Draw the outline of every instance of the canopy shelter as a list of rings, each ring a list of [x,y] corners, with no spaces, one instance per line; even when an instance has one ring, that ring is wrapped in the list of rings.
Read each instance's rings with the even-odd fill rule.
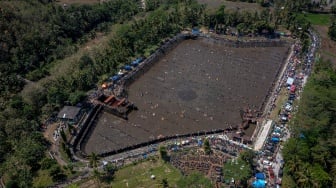
[[[272,142],[276,142],[274,143],[280,142],[280,138],[274,137],[272,137],[271,140]]]
[[[139,65],[142,61],[143,59],[140,57],[136,59],[130,64],[135,67]]]
[[[291,84],[292,86],[294,82],[294,78],[290,77],[289,76],[286,82],[286,84],[290,86]]]
[[[131,65],[135,67],[139,65],[139,64],[136,60],[132,62]]]
[[[256,173],[255,176],[257,179],[265,180],[265,174],[263,173]]]
[[[121,78],[120,77],[119,75],[115,75],[109,78],[113,81],[117,81]]]
[[[131,71],[132,69],[133,68],[129,65],[125,65],[123,68],[128,71]]]
[[[265,188],[266,186],[266,181],[264,180],[258,179],[252,183],[252,186],[255,188]]]

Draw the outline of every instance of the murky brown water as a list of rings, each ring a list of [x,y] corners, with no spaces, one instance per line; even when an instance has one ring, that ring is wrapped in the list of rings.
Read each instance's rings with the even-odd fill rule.
[[[122,120],[107,113],[102,114],[85,148],[86,153],[108,151],[129,146],[141,142],[149,141],[161,135],[165,136],[217,129],[224,129],[231,125],[237,125],[241,123],[240,110],[249,106],[259,108],[263,102],[288,51],[288,47],[254,48],[228,48],[206,42],[206,38],[198,40],[188,40],[181,43],[171,52],[163,58],[146,73],[131,85],[129,91],[129,100],[135,103],[139,110],[131,113],[128,121]]]

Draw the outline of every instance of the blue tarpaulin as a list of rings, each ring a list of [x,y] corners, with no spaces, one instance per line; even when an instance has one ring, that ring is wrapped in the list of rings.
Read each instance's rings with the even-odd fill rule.
[[[263,173],[256,173],[255,176],[257,179],[261,179],[264,180],[265,178],[265,174]]]
[[[304,134],[302,133],[300,133],[299,136],[301,138],[305,138]]]
[[[133,66],[138,66],[139,64],[140,63],[141,63],[143,59],[140,57],[136,59],[130,64]]]
[[[125,65],[123,68],[128,71],[132,70],[132,67],[129,65]]]
[[[252,186],[255,188],[265,188],[266,186],[266,181],[264,180],[258,179],[252,183]]]
[[[139,64],[136,60],[132,62],[131,65],[134,66],[134,67],[139,65]]]
[[[140,57],[135,60],[139,63],[142,62],[142,58]]]
[[[198,140],[198,146],[202,146],[202,140]]]
[[[272,142],[279,142],[280,140],[280,139],[276,137],[272,137],[271,141],[272,139]]]
[[[199,35],[200,33],[199,29],[197,28],[193,28],[192,31],[192,35]]]
[[[118,75],[116,75],[110,78],[112,81],[116,81],[120,79],[120,76]]]

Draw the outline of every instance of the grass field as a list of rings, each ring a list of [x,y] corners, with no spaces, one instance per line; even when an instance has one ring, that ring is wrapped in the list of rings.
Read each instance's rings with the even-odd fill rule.
[[[111,185],[113,187],[143,187],[148,188],[155,187],[159,187],[164,177],[168,182],[169,187],[176,187],[176,183],[182,176],[180,172],[175,168],[169,164],[165,163],[160,160],[154,160],[152,161],[147,161],[140,163],[136,165],[131,165],[121,169],[116,172],[115,177]],[[151,175],[155,175],[155,179],[151,179]]]
[[[45,187],[49,186],[53,183],[52,178],[49,174],[49,171],[47,170],[41,170],[39,171],[38,172],[38,176],[35,177],[33,181],[33,187]]]
[[[243,179],[245,177],[247,178],[251,176],[251,170],[246,162],[239,159],[232,162],[233,161],[228,161],[224,166],[224,172],[223,170],[225,182],[230,182],[232,179],[237,180]]]
[[[282,107],[285,103],[287,99],[288,96],[286,88],[282,88],[275,103],[276,105],[276,106],[273,110],[270,115],[270,119],[271,119],[277,122],[279,119],[278,117]]]
[[[322,25],[329,26],[330,22],[330,15],[326,14],[318,14],[306,13],[308,14],[304,14],[304,17],[313,25]]]

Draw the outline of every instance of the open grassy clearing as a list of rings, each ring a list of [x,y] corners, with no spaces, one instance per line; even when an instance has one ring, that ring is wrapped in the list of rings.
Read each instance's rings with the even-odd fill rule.
[[[276,103],[275,101],[276,106],[273,110],[270,115],[270,119],[275,120],[273,121],[278,121],[279,118],[278,117],[279,114],[283,105],[284,105],[286,101],[288,96],[288,92],[286,88],[282,88],[277,98]]]
[[[328,14],[316,14],[310,13],[306,13],[302,15],[313,25],[320,25],[329,26],[330,22],[330,15]]]
[[[258,11],[262,10],[262,8],[259,4],[255,3],[240,2],[236,2],[224,0],[199,0],[197,1],[201,4],[206,4],[209,11],[214,11],[218,9],[221,5],[225,5],[227,11],[237,11],[235,10],[242,11],[247,11],[251,12]]]
[[[49,174],[49,171],[47,170],[41,170],[39,171],[38,172],[38,176],[35,177],[33,183],[33,187],[45,187],[49,186],[53,183],[52,178]]]
[[[230,182],[232,179],[237,180],[241,179],[243,177],[250,177],[250,174],[251,172],[247,163],[246,162],[239,159],[237,161],[237,159],[233,161],[233,160],[227,162],[224,166],[223,172],[224,174],[224,178],[225,182]]]
[[[176,187],[176,183],[182,176],[180,172],[175,168],[168,163],[165,163],[160,160],[154,160],[152,161],[147,161],[140,163],[136,165],[131,165],[117,171],[114,179],[112,183],[112,187],[144,187],[148,188],[155,187],[159,187],[159,186],[164,178],[168,180],[169,187]],[[155,179],[150,179],[151,175],[155,175]]]

